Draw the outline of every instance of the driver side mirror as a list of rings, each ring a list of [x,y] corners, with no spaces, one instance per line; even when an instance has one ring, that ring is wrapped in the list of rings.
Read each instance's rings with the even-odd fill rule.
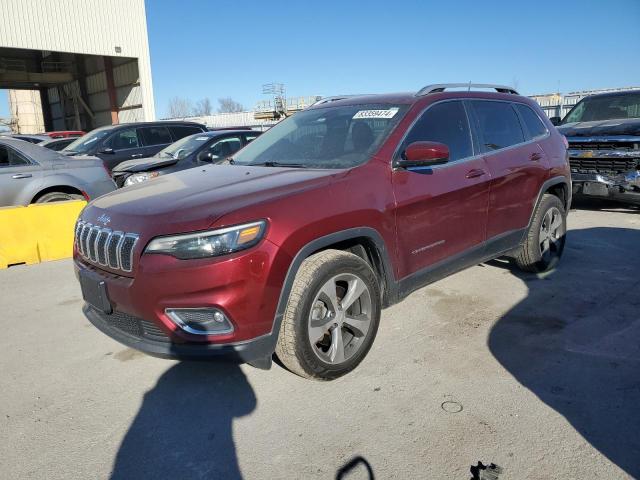
[[[416,141],[407,146],[400,159],[396,162],[396,166],[401,168],[422,167],[428,167],[447,163],[449,158],[449,149],[447,145],[438,142],[424,141]]]
[[[98,153],[105,154],[114,154],[115,152],[112,148],[108,147],[106,147],[99,151]]]
[[[561,119],[559,116],[555,116],[550,118],[550,122],[555,126],[556,126],[560,125],[561,121]]]
[[[197,156],[197,160],[200,162],[207,162],[212,163],[220,159],[219,158],[218,156],[212,154],[212,152],[208,151],[202,151],[204,152],[200,152]]]
[[[197,155],[197,160],[200,162],[211,162],[212,160],[212,156],[211,152],[205,151],[201,152]]]

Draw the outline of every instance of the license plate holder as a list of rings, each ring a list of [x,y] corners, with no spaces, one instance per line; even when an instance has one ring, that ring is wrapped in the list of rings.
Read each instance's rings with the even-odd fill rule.
[[[108,314],[112,314],[112,306],[108,296],[106,282],[98,276],[87,270],[79,270],[79,277],[83,299],[93,307],[98,310]]]

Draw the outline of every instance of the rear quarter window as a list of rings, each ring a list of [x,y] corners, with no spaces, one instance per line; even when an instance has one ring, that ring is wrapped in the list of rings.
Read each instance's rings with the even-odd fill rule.
[[[525,138],[519,119],[513,107],[510,103],[497,101],[479,101],[475,100],[470,102],[472,105],[478,121],[481,147],[484,152],[489,152],[512,146],[524,142]]]
[[[526,105],[520,104],[515,104],[515,107],[519,113],[521,118],[528,133],[528,138],[537,138],[546,135],[548,131],[546,127],[542,121],[532,108]]]
[[[170,126],[169,129],[173,136],[174,140],[178,140],[187,136],[199,133],[202,133],[203,130],[201,128],[194,126]]]
[[[161,126],[154,126],[152,127],[143,127],[139,129],[143,139],[144,145],[148,146],[168,144],[172,143],[172,138],[167,127]]]

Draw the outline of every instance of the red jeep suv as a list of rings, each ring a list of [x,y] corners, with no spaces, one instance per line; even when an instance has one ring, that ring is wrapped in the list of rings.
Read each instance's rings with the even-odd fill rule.
[[[96,327],[119,342],[152,355],[171,358],[199,358],[222,355],[263,368],[270,366],[273,352],[288,369],[306,378],[333,379],[354,369],[369,351],[377,332],[381,309],[397,302],[416,289],[465,268],[501,256],[511,257],[524,271],[542,272],[555,266],[563,251],[572,188],[566,142],[535,103],[506,86],[445,84],[428,86],[415,93],[331,98],[286,119],[245,147],[223,165],[209,165],[168,175],[100,197],[86,206],[76,226],[74,254],[75,266],[85,300],[84,313]]]

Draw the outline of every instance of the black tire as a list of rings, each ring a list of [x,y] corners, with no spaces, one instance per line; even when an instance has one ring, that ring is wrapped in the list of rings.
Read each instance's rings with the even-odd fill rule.
[[[536,209],[524,243],[519,253],[515,258],[516,263],[520,269],[527,272],[540,273],[554,269],[561,257],[565,246],[567,226],[566,221],[567,217],[563,203],[556,195],[544,194]],[[550,217],[553,219],[557,211],[561,221],[558,232],[550,236],[548,251],[542,245],[544,236],[543,227]]]
[[[83,196],[79,194],[74,194],[63,192],[48,192],[37,199],[34,203],[44,203],[64,201],[75,200],[84,200]]]
[[[321,380],[332,380],[352,371],[365,357],[374,341],[380,320],[381,302],[380,288],[375,274],[368,263],[356,255],[344,251],[334,250],[326,250],[311,256],[304,261],[296,275],[282,322],[276,348],[276,354],[281,363],[292,372],[303,377]],[[350,307],[338,310],[343,311],[345,316],[361,316],[365,308],[368,312],[367,317],[368,330],[364,334],[356,329],[360,336],[349,330],[348,317],[339,328],[337,323],[332,324],[324,338],[329,334],[329,353],[333,347],[333,329],[340,328],[340,342],[345,341],[343,335],[353,334],[350,340],[344,343],[343,350],[344,361],[333,363],[323,360],[320,356],[325,355],[322,342],[312,343],[309,335],[338,319],[335,315],[332,321],[331,311],[321,317],[322,327],[311,327],[311,322],[317,321],[312,318],[320,301],[318,297],[327,285],[335,285],[337,303],[341,304],[352,284],[345,283],[342,299],[340,297],[340,278],[344,277],[363,281],[368,291],[357,297],[357,304],[360,314],[354,314]],[[352,351],[350,358],[345,354]]]

